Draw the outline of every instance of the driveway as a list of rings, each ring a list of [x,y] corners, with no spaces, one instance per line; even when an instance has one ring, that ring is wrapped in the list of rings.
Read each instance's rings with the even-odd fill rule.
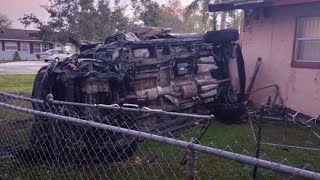
[[[36,74],[41,67],[45,65],[50,64],[43,61],[15,61],[17,62],[1,63],[0,66],[0,74]]]

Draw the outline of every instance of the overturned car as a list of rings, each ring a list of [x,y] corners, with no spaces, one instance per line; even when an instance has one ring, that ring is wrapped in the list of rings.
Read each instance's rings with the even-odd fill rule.
[[[106,38],[105,43],[81,43],[74,41],[80,48],[80,53],[68,58],[64,62],[53,63],[40,69],[35,79],[33,93],[33,98],[46,99],[48,94],[52,94],[55,100],[93,104],[134,104],[151,108],[161,109],[167,111],[190,112],[202,105],[218,118],[224,121],[237,121],[244,112],[245,88],[245,76],[244,63],[240,47],[236,42],[239,37],[238,30],[230,30],[210,31],[204,34],[174,34],[163,28],[141,28],[125,33],[117,33]],[[45,148],[45,142],[39,142],[39,137],[46,133],[43,127],[43,117],[36,117],[36,123],[33,128],[34,147]],[[126,139],[126,143],[118,146],[112,151],[119,151],[119,149],[134,149],[135,139]],[[109,147],[108,154],[112,156],[112,152]],[[98,148],[108,148],[102,145]]]
[[[211,31],[204,34],[170,34],[166,29],[158,28],[143,28],[126,34],[118,33],[107,38],[103,44],[82,44],[80,48],[80,54],[75,55],[62,62],[41,68],[35,81],[33,96],[37,98],[43,98],[50,92],[57,100],[95,104],[116,104],[131,103],[152,108],[162,109],[168,111],[178,111],[194,107],[200,104],[205,104],[211,112],[221,119],[232,121],[240,116],[242,108],[241,104],[245,96],[245,75],[243,58],[239,45],[234,42],[238,40],[238,30],[232,30]]]

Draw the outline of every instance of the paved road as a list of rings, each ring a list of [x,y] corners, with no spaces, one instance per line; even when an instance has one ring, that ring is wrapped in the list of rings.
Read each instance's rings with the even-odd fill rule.
[[[36,74],[41,67],[45,65],[50,64],[43,61],[16,61],[18,62],[0,63],[0,74]]]

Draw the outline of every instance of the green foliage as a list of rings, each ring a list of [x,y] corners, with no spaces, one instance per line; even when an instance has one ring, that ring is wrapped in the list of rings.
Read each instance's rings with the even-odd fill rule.
[[[211,27],[208,29],[216,30],[217,22],[217,13],[213,13],[209,14],[209,13],[207,10],[208,4],[212,1],[208,0],[194,0],[185,8],[184,15],[188,20],[192,15],[201,14],[201,25],[205,27]],[[214,3],[218,2],[220,0],[215,0]]]
[[[154,2],[150,0],[146,0],[148,1],[144,1],[144,9],[145,9],[140,15],[140,20],[142,20],[146,26],[158,26],[160,25],[160,21],[162,13],[162,10],[157,2]]]
[[[40,60],[41,55],[39,54],[34,55],[36,56],[37,60]]]
[[[16,61],[20,61],[21,59],[21,58],[18,51],[15,51],[14,55],[13,53],[13,60]]]
[[[170,0],[164,5],[159,5],[156,1],[148,0],[132,0],[134,3],[135,14],[139,20],[143,21],[144,26],[158,26],[171,28],[173,32],[181,33],[190,32],[203,32],[211,28],[207,23],[204,24],[202,20],[203,18],[202,16],[196,13],[195,14],[191,14],[186,18],[183,13],[184,9],[182,6],[181,0]]]
[[[125,31],[134,27],[145,26],[159,26],[172,28],[172,32],[203,32],[212,29],[217,29],[217,23],[221,13],[211,13],[207,12],[207,6],[211,0],[195,0],[184,10],[181,4],[181,0],[168,0],[166,4],[161,5],[155,0],[131,0],[130,4],[124,5],[118,0],[86,0],[70,1],[52,0],[46,5],[42,7],[50,14],[49,22],[41,22],[39,18],[32,14],[25,14],[19,21],[26,26],[34,25],[41,32],[33,34],[45,41],[57,41],[63,43],[67,43],[70,37],[77,40],[102,41],[108,36],[117,31]],[[230,13],[225,23],[227,27],[234,27],[239,25],[239,13]],[[217,0],[214,2],[219,2],[223,0]],[[133,12],[129,16],[128,12]]]
[[[99,41],[103,40],[107,36],[116,31],[121,31],[127,29],[130,25],[129,18],[124,15],[125,7],[120,6],[115,0],[111,9],[108,0],[100,0],[96,1],[90,0],[68,1],[53,0],[48,4],[42,7],[49,13],[50,17],[49,22],[43,22],[39,20],[39,18],[32,14],[25,14],[24,17],[20,18],[20,22],[26,26],[33,24],[41,31],[35,35],[44,40],[49,41],[56,41],[64,43],[68,42],[68,37],[71,37],[75,39]]]
[[[207,10],[208,5],[211,3],[220,3],[226,0],[214,0],[213,2],[209,0],[193,0],[185,9],[185,11],[184,16],[188,18],[189,17],[196,14],[201,14],[202,18],[202,23],[204,27],[208,27],[209,25],[209,29],[215,30],[219,29],[228,28],[232,28],[239,29],[240,25],[240,12],[237,10],[230,11],[224,12],[213,12],[209,13]],[[220,18],[225,15],[223,14],[226,13],[226,18]],[[220,24],[217,23],[220,22]]]

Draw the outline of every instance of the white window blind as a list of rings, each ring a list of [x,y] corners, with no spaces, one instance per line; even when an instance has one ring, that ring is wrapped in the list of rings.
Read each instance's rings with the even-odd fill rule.
[[[20,44],[21,48],[21,51],[29,52],[30,50],[30,43],[25,42],[21,42]]]
[[[17,51],[18,50],[17,43],[18,42],[12,41],[6,41],[5,44],[5,50],[8,51]]]
[[[296,36],[295,58],[296,61],[311,62],[320,62],[320,17],[299,17],[298,20]]]
[[[41,47],[40,43],[34,43],[34,52],[37,53],[41,53]]]

